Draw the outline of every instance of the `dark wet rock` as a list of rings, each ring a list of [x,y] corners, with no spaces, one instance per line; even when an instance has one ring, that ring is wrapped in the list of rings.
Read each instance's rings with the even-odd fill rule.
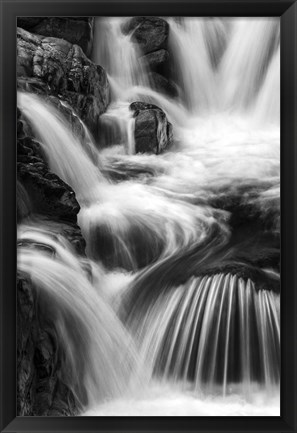
[[[17,22],[18,26],[35,34],[63,39],[73,44],[79,45],[87,56],[89,57],[91,53],[93,44],[94,17],[47,17],[45,18],[18,18]]]
[[[122,29],[123,33],[127,34],[131,33],[132,39],[133,41],[137,42],[140,48],[144,54],[150,53],[158,50],[162,48],[166,48],[168,39],[169,30],[169,26],[167,22],[161,18],[152,16],[153,17],[147,16],[139,16],[137,17],[133,17],[132,19],[125,23]]]
[[[175,83],[171,80],[166,78],[162,75],[157,73],[158,72],[150,72],[149,75],[149,79],[152,85],[152,87],[161,92],[171,97],[177,97],[179,92],[177,87]]]
[[[44,18],[40,17],[18,17],[17,20],[17,26],[30,31],[30,30],[41,22],[42,22]]]
[[[50,216],[55,220],[56,219],[72,222],[76,222],[77,215],[80,209],[79,205],[75,197],[74,191],[57,176],[49,171],[45,164],[38,161],[30,162],[30,158],[27,162],[18,162],[17,166],[18,178],[26,190],[30,198],[31,205],[34,212],[44,214]]]
[[[152,104],[147,104],[140,102],[135,102],[130,105],[130,109],[134,111],[135,123],[135,149],[136,153],[152,153],[159,154],[172,144],[173,139],[172,130],[172,126],[170,122],[168,122],[166,115],[160,108]]]
[[[133,117],[136,117],[139,113],[140,111],[152,109],[161,110],[160,107],[156,106],[156,105],[139,101],[131,103],[129,108],[133,111]]]
[[[169,58],[169,53],[168,51],[164,49],[160,49],[160,50],[147,54],[141,58],[149,67],[152,71],[158,70],[162,67],[163,67],[166,62],[168,62]]]
[[[78,414],[79,406],[69,386],[63,380],[61,359],[63,359],[63,355],[57,356],[61,349],[55,329],[52,322],[52,318],[47,316],[38,301],[36,289],[28,276],[22,272],[18,272],[17,279],[17,393],[17,416],[73,416]]]
[[[94,64],[86,57],[81,48],[77,45],[73,45],[65,40],[37,35],[32,34],[22,29],[17,29],[17,73],[18,79],[24,80],[30,78],[36,81],[28,84],[36,88],[37,93],[42,93],[43,89],[48,94],[55,96],[64,101],[70,104],[82,120],[90,130],[92,134],[97,135],[98,121],[100,116],[105,110],[109,101],[109,87],[106,73],[102,67]],[[40,82],[44,82],[44,87]]]
[[[17,222],[19,223],[30,215],[31,211],[31,204],[29,196],[27,192],[23,186],[20,181],[17,180],[16,190],[17,198]]]
[[[34,77],[26,78],[28,77],[19,77],[17,81],[17,86],[18,90],[22,90],[30,93],[34,93],[40,95],[45,95],[49,93],[50,93],[51,89],[49,85],[45,82],[38,78]]]

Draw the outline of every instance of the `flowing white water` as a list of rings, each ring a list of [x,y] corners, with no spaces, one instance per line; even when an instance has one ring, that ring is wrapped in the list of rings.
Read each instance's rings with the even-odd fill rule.
[[[102,184],[106,182],[100,171],[100,167],[96,166],[92,161],[80,142],[72,133],[69,127],[59,112],[53,106],[48,103],[44,103],[41,98],[35,95],[18,92],[18,105],[33,127],[35,134],[39,140],[49,162],[51,170],[59,176],[74,189],[79,199],[83,202],[96,201],[100,199],[100,193]],[[99,156],[97,162],[99,165]]]
[[[209,52],[209,45],[210,39],[205,37],[204,27],[208,26],[204,19],[190,18],[186,18],[181,25],[173,20],[170,21],[170,38],[171,50],[176,54],[175,63],[175,67],[183,92],[183,98],[186,105],[192,112],[197,112],[198,108],[205,110],[214,109],[217,103],[217,87],[215,73],[211,63],[211,58]]]
[[[221,386],[223,395],[232,394],[235,388],[238,394],[250,396],[253,383],[261,382],[266,391],[274,390],[279,381],[279,349],[280,343],[279,296],[267,291],[256,291],[253,282],[228,274],[219,274],[190,280],[185,285],[175,288],[169,293],[161,294],[147,309],[143,318],[137,317],[137,311],[133,316],[133,328],[139,342],[140,352],[145,359],[149,359],[151,372],[165,379],[169,378],[174,382],[182,381],[188,389],[192,382],[192,389],[214,394],[220,393],[219,388]]]
[[[66,353],[66,364],[63,373],[63,379],[70,386],[81,403],[85,404],[84,392],[86,394],[88,404],[93,405],[99,401],[117,397],[123,394],[127,394],[127,389],[137,382],[137,354],[132,339],[102,295],[102,288],[91,284],[84,269],[84,261],[75,255],[67,241],[60,237],[54,239],[48,226],[44,227],[20,226],[18,233],[19,252],[18,257],[18,269],[29,275],[33,283],[50,307],[50,318],[60,341],[61,346]]]
[[[73,188],[81,207],[78,220],[87,243],[87,252],[92,273],[92,285],[82,273],[80,260],[64,246],[54,243],[55,257],[48,257],[26,247],[21,248],[19,266],[30,274],[40,288],[77,317],[79,312],[91,347],[82,362],[90,372],[84,382],[89,394],[89,415],[279,415],[279,295],[268,288],[259,288],[254,281],[223,270],[205,277],[190,277],[180,284],[167,281],[168,275],[157,272],[178,257],[184,258],[194,248],[204,248],[205,256],[196,262],[199,266],[213,254],[213,227],[225,248],[233,234],[228,221],[233,216],[212,204],[226,194],[241,197],[241,206],[252,206],[263,220],[272,218],[272,233],[279,233],[280,132],[279,127],[279,23],[277,19],[207,19],[185,18],[180,24],[170,18],[170,48],[181,93],[180,99],[171,99],[151,89],[146,79],[146,70],[140,66],[138,46],[120,31],[126,18],[101,18],[96,21],[94,60],[106,68],[110,78],[113,101],[102,120],[109,147],[99,153],[91,143],[93,154],[97,155],[98,166],[75,137],[57,112],[38,97],[22,93],[18,94],[18,104],[30,122],[47,156],[51,169]],[[154,103],[165,111],[174,128],[175,146],[163,155],[134,155],[133,133],[134,123],[127,105],[136,100]],[[137,289],[135,304],[128,315],[129,320],[121,324],[112,309],[120,314],[132,291]],[[123,176],[122,182],[107,181],[102,169]],[[49,238],[37,239],[40,234],[33,233],[29,243],[52,245]],[[279,272],[266,268],[258,271],[276,279]],[[136,298],[148,292],[148,300],[140,308]],[[140,375],[142,381],[138,391],[130,387]],[[119,362],[124,359],[123,381],[119,376]],[[140,285],[147,275],[154,286]],[[187,258],[182,272],[188,275],[190,263]],[[69,356],[74,366],[76,361],[71,346]],[[116,356],[117,351],[121,351],[123,358]],[[71,335],[62,333],[66,341]],[[202,247],[209,238],[209,247]],[[103,403],[106,394],[111,400]],[[91,294],[88,301],[83,294]]]
[[[131,43],[131,35],[124,35],[122,31],[122,26],[127,19],[116,17],[108,17],[100,18],[96,18],[94,39],[101,42],[94,44],[92,59],[95,63],[102,66],[107,72],[116,82],[119,88],[125,89],[134,85],[148,85],[148,80],[145,71],[145,66],[140,59],[141,53],[136,44]]]
[[[233,23],[231,39],[221,65],[222,73],[222,79],[224,83],[222,90],[222,101],[227,108],[232,107],[244,109],[253,102],[263,82],[272,55],[277,48],[279,41],[279,19],[275,18],[266,18],[265,20],[258,18],[253,19],[238,19]],[[271,87],[271,91],[278,96],[278,89]]]

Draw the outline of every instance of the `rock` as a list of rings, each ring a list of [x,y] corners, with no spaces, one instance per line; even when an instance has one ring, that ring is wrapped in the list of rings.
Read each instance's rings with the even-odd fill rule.
[[[47,215],[54,219],[72,222],[76,222],[77,215],[80,209],[80,207],[76,200],[73,190],[56,175],[48,171],[46,165],[37,161],[31,162],[18,162],[17,166],[18,176],[18,180],[22,183],[30,198],[33,212]]]
[[[31,29],[41,22],[42,22],[44,18],[40,17],[18,17],[17,20],[17,26],[26,30],[30,30]]]
[[[164,20],[158,17],[151,16],[137,16],[125,23],[122,29],[123,33],[126,34],[132,33],[132,40],[138,44],[144,54],[150,53],[154,51],[160,50],[162,48],[166,48],[167,44],[169,31],[169,27],[168,23]]]
[[[173,139],[172,130],[172,126],[170,122],[168,122],[166,115],[160,108],[152,104],[147,104],[140,102],[135,102],[130,105],[130,109],[134,111],[135,123],[135,149],[136,153],[152,153],[159,154],[166,148],[171,145]]]
[[[177,97],[179,93],[178,89],[176,85],[173,81],[166,78],[164,76],[159,74],[155,72],[150,72],[149,75],[149,79],[151,83],[151,84],[156,90],[161,92],[171,97]]]
[[[79,138],[81,142],[82,141],[88,141],[88,136],[87,131],[82,122],[80,118],[73,108],[68,103],[57,97],[51,95],[45,100],[54,105],[57,110],[61,113],[71,127],[74,136]]]
[[[41,95],[45,95],[49,93],[50,93],[51,89],[49,85],[45,82],[38,78],[32,77],[28,78],[26,77],[22,77],[17,79],[17,86],[18,90],[22,90],[28,92],[35,93]]]
[[[144,110],[153,109],[161,110],[160,107],[157,106],[153,104],[141,102],[142,101],[138,101],[130,104],[130,110],[133,111],[133,117],[134,117],[138,116],[139,112]]]
[[[89,137],[87,131],[87,130],[78,115],[68,102],[64,101],[61,97],[54,96],[50,94],[50,90],[47,86],[42,80],[34,78],[19,78],[17,81],[18,90],[22,90],[28,92],[37,94],[42,95],[44,100],[54,106],[63,116],[67,122],[71,127],[72,133],[82,141],[88,141]]]
[[[69,416],[78,415],[79,405],[68,385],[63,382],[62,367],[63,352],[58,341],[58,337],[53,324],[53,318],[48,316],[40,303],[34,286],[29,277],[22,272],[18,272],[17,279],[17,393],[17,416],[44,416],[48,415]],[[60,351],[60,357],[56,356]]]
[[[162,67],[163,67],[166,62],[168,62],[169,58],[169,53],[168,51],[164,49],[160,49],[160,50],[147,54],[141,58],[150,68],[152,70],[158,70]]]
[[[79,45],[88,57],[91,55],[93,43],[94,17],[47,17],[45,18],[18,18],[17,22],[18,26],[35,34],[63,39],[73,44]]]
[[[19,223],[30,215],[31,211],[31,206],[30,199],[27,192],[23,186],[20,181],[17,180],[16,190],[17,196],[17,222]]]
[[[107,77],[104,69],[91,62],[85,55],[80,47],[72,44],[62,39],[34,35],[22,29],[18,29],[17,32],[17,76],[23,80],[28,78],[37,80],[34,84],[38,92],[45,90],[47,93],[57,97],[70,104],[95,137],[98,133],[98,124],[99,116],[105,111],[109,101],[109,87]],[[40,83],[44,82],[44,86]]]

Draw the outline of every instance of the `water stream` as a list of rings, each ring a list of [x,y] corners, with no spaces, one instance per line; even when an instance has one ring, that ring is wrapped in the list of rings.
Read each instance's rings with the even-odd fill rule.
[[[95,45],[93,60],[106,69],[111,87],[112,100],[102,119],[102,130],[106,131],[104,148],[90,142],[92,156],[72,133],[69,125],[56,110],[39,96],[18,92],[18,106],[30,122],[48,160],[50,169],[73,188],[81,208],[77,221],[87,242],[87,258],[78,257],[63,237],[53,237],[51,228],[34,219],[19,227],[19,268],[30,275],[41,292],[56,306],[56,326],[68,351],[71,368],[69,381],[84,405],[85,415],[279,415],[280,357],[280,308],[279,271],[266,264],[265,255],[271,257],[275,250],[274,240],[279,236],[280,134],[280,59],[278,19],[219,19],[185,18],[179,21],[169,18],[170,30],[169,43],[179,95],[175,100],[152,89],[146,77],[148,66],[139,60],[140,54],[136,44],[120,31],[126,18],[98,18],[95,27]],[[164,110],[174,129],[174,145],[161,155],[135,154],[134,123],[128,103],[139,100],[156,104]],[[234,223],[233,207],[239,199],[239,211],[248,213],[247,227]],[[121,175],[121,181],[113,180],[112,172]],[[256,224],[252,218],[256,211]]]

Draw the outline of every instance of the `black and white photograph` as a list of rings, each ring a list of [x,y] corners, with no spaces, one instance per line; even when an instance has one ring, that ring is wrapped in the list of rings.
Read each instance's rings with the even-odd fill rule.
[[[19,16],[17,22],[17,329],[17,416],[94,417],[248,417],[280,417],[281,352],[280,320],[280,17],[224,17],[156,16],[112,17]]]

